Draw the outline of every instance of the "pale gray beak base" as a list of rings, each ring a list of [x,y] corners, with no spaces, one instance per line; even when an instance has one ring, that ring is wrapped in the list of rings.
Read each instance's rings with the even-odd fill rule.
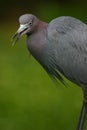
[[[20,25],[20,26],[16,33],[13,35],[12,40],[12,45],[13,47],[18,40],[19,40],[25,30],[26,31],[29,27],[29,25],[27,24],[23,24],[25,25]]]

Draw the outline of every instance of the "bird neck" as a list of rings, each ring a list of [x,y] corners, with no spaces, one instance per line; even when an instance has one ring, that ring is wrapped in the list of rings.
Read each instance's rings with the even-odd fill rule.
[[[37,27],[37,30],[40,30],[46,28],[48,25],[48,23],[41,21],[39,21],[39,23]]]
[[[40,21],[37,27],[34,32],[33,32],[29,35],[27,35],[27,46],[32,55],[40,62],[42,58],[43,54],[45,51],[44,51],[46,39],[46,34],[47,26],[48,24],[44,22],[42,22]]]

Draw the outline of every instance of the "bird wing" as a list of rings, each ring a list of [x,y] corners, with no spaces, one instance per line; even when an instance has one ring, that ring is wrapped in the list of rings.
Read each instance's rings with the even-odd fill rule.
[[[61,75],[58,73],[60,72],[70,80],[76,82],[77,84],[86,83],[87,85],[87,25],[82,22],[79,20],[75,18],[71,17],[64,17],[64,16],[55,19],[49,23],[47,30],[47,52],[49,59],[47,63],[48,63],[47,67],[52,69],[48,69],[51,74],[62,81]]]

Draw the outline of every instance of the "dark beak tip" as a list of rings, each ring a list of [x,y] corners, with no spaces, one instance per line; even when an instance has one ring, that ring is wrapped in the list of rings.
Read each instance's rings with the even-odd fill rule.
[[[11,40],[12,44],[13,47],[18,40],[19,40],[20,36],[21,35],[17,32],[12,36]]]
[[[15,33],[11,38],[11,41],[13,47],[15,44]]]

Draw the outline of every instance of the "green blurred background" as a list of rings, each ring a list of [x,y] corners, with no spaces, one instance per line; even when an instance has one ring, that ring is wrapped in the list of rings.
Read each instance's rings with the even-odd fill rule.
[[[0,0],[0,130],[75,130],[77,125],[78,120],[81,109],[83,97],[81,89],[75,85],[67,81],[69,87],[65,87],[59,83],[57,87],[54,83],[53,83],[49,77],[43,69],[32,56],[28,53],[25,43],[26,39],[25,35],[13,48],[10,41],[12,36],[19,26],[18,19],[20,15],[26,13],[30,13],[34,14],[41,19],[46,22],[50,21],[56,17],[63,15],[69,15],[78,18],[87,24],[87,0],[56,0],[50,1],[46,0],[42,1],[38,0],[34,1],[35,0],[6,0]]]

